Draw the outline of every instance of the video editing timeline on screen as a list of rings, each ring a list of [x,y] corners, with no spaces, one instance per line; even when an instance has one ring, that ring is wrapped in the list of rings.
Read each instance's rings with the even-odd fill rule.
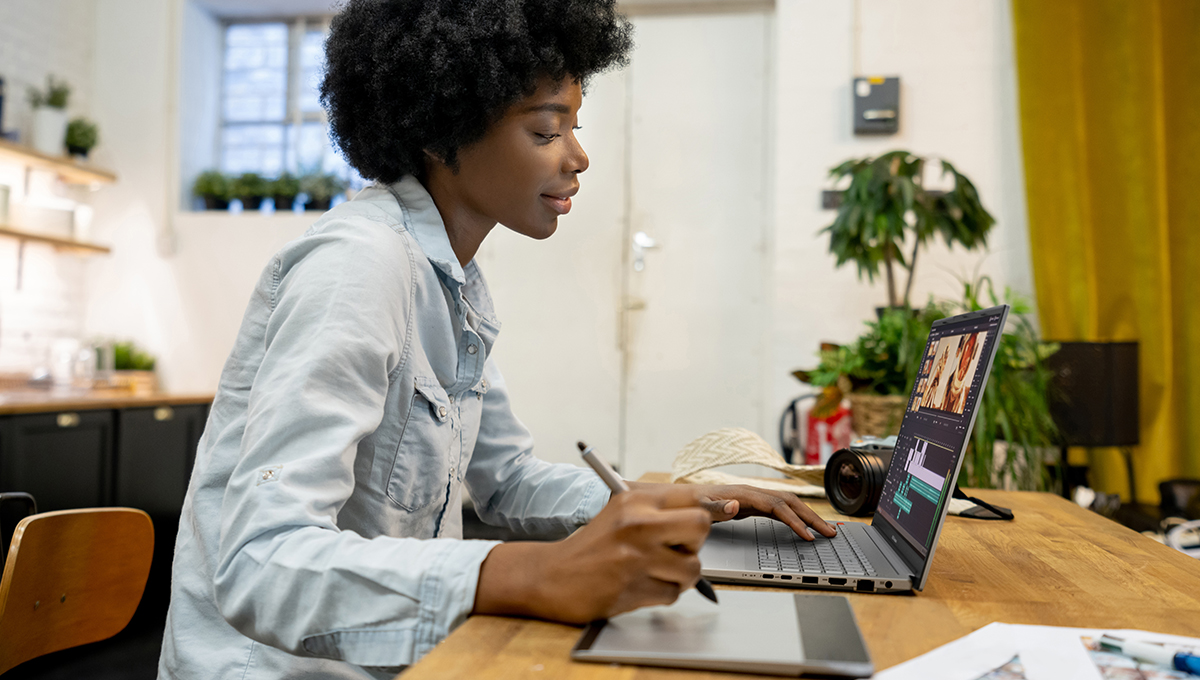
[[[928,340],[925,357],[914,385],[903,427],[897,439],[893,461],[884,484],[879,510],[892,519],[913,542],[928,549],[933,537],[936,521],[952,491],[950,486],[984,376],[987,359],[991,354],[1001,316],[996,316],[935,329]]]

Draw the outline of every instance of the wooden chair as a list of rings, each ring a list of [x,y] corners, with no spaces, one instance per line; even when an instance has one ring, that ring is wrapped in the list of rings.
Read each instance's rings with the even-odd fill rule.
[[[142,596],[152,560],[154,534],[151,520],[144,511],[126,508],[96,508],[48,512],[27,517],[16,526],[0,584],[0,674],[24,662],[48,653],[109,638],[122,630],[130,621]]]

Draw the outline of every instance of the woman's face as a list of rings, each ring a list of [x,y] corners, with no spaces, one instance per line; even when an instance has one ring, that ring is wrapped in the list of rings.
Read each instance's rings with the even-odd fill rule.
[[[459,173],[445,179],[455,185],[454,192],[465,210],[491,224],[499,223],[518,233],[537,239],[547,238],[556,231],[558,217],[571,209],[571,198],[579,189],[578,174],[587,169],[589,160],[574,134],[582,101],[581,84],[570,77],[556,83],[546,77],[532,95],[516,103],[488,131],[483,139],[459,150]]]

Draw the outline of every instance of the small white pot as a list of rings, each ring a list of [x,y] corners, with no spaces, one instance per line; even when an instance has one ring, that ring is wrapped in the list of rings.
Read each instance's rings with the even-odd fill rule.
[[[63,155],[66,130],[68,122],[66,110],[44,106],[34,109],[33,126],[33,145],[35,149],[45,154],[59,156]]]

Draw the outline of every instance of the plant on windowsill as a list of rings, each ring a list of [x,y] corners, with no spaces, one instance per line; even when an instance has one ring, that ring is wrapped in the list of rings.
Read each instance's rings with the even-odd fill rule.
[[[308,196],[305,206],[305,210],[328,210],[334,196],[345,191],[347,187],[346,183],[339,177],[331,173],[312,172],[306,174],[300,178],[300,191]]]
[[[288,211],[292,210],[296,198],[300,192],[300,184],[298,179],[289,173],[285,172],[271,182],[271,193],[273,198],[276,211]]]
[[[45,91],[29,86],[27,93],[28,100],[33,110],[33,127],[32,131],[33,147],[45,155],[62,156],[67,124],[66,108],[69,100],[70,86],[64,81],[59,80],[48,74]]]
[[[953,189],[943,193],[924,188],[924,171],[928,159],[899,149],[874,158],[850,159],[831,169],[830,176],[836,182],[849,177],[849,187],[844,191],[835,221],[820,232],[830,234],[829,251],[836,256],[838,268],[851,260],[856,264],[859,280],[865,275],[872,284],[882,265],[888,288],[888,307],[908,308],[918,255],[922,247],[937,233],[948,246],[959,245],[969,250],[986,246],[987,236],[995,220],[982,205],[974,184],[945,159],[939,160],[943,176],[953,176]],[[895,270],[897,266],[907,271],[907,278],[901,296]]]
[[[228,178],[222,173],[216,170],[209,170],[201,173],[197,176],[193,184],[193,194],[203,200],[207,210],[227,210],[231,196]]]
[[[243,210],[251,211],[260,209],[262,203],[271,190],[270,183],[257,173],[248,172],[235,177],[230,183],[230,192],[232,197],[241,201]]]
[[[65,140],[68,153],[85,161],[91,149],[98,143],[98,134],[97,125],[85,118],[79,117],[70,121],[67,127]]]

